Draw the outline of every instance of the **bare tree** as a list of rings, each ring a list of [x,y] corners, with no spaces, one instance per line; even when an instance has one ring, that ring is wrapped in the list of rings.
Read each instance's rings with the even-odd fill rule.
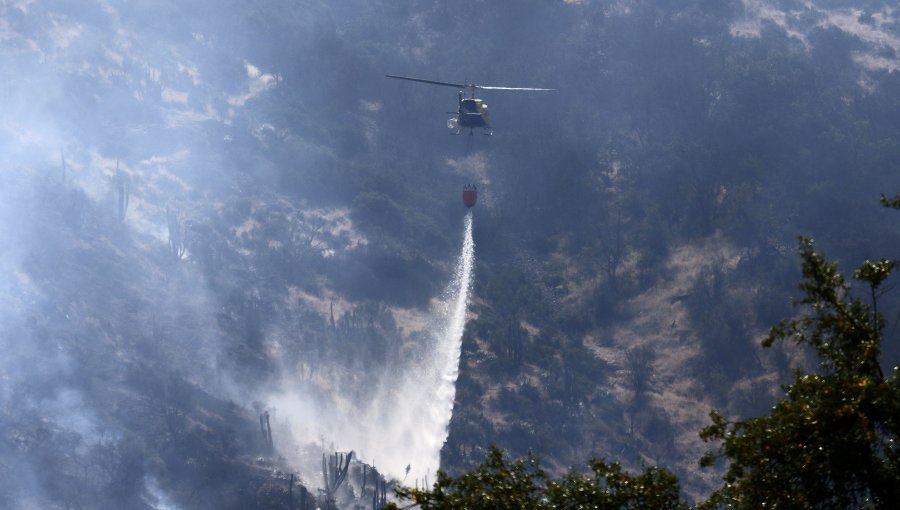
[[[306,253],[320,251],[325,248],[325,242],[323,238],[323,233],[326,223],[324,219],[316,217],[308,219],[303,215],[296,216],[292,215],[287,219],[290,223],[289,239],[291,244],[298,255],[302,255]]]

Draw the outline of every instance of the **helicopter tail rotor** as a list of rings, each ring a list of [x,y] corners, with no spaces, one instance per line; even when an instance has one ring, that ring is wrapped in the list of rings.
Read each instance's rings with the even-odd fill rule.
[[[458,117],[452,117],[447,120],[447,128],[452,132],[450,133],[456,135],[460,134],[460,129],[458,123]]]

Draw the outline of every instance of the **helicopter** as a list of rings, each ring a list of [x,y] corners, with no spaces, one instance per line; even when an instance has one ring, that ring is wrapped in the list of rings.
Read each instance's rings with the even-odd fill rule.
[[[471,136],[475,127],[483,128],[485,135],[492,135],[493,131],[490,125],[487,103],[481,99],[475,98],[475,90],[528,91],[554,91],[558,89],[492,86],[473,84],[463,84],[438,81],[387,74],[386,77],[435,85],[459,88],[459,95],[458,110],[454,112],[446,112],[452,116],[447,123],[448,128],[456,135],[460,134],[461,130],[468,128]],[[464,89],[470,89],[470,97],[465,97]]]

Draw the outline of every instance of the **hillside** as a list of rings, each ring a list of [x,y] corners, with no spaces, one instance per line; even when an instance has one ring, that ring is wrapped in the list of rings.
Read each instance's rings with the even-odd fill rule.
[[[799,274],[795,236],[807,235],[848,268],[871,254],[897,253],[900,237],[877,198],[900,189],[900,14],[889,2],[863,1],[515,2],[266,2],[69,2],[50,0],[0,4],[1,146],[5,167],[0,174],[0,298],[2,302],[0,380],[0,507],[88,508],[119,500],[124,508],[287,508],[302,488],[320,496],[322,455],[353,450],[357,460],[409,485],[433,479],[438,448],[441,468],[454,473],[479,463],[491,443],[517,456],[532,450],[557,474],[602,455],[633,467],[643,462],[674,469],[690,497],[700,498],[719,482],[720,472],[697,467],[704,448],[697,434],[713,407],[733,417],[766,411],[793,367],[807,362],[803,350],[758,347],[767,329],[790,314]],[[452,415],[427,415],[443,376],[428,368],[438,351],[463,236],[462,186],[477,183],[480,201],[473,210],[474,268]],[[386,73],[508,86],[557,88],[553,93],[481,92],[491,108],[494,136],[447,136],[445,112],[456,109],[456,90],[383,78]],[[371,505],[372,478],[355,462],[339,501]],[[893,316],[885,345],[888,364],[900,359]],[[265,415],[271,418],[272,444],[259,429]]]

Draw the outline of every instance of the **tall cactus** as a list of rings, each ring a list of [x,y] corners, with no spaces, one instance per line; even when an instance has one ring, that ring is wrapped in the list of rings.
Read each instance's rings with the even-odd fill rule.
[[[67,167],[65,158],[63,150],[61,148],[60,153],[62,166],[61,173],[61,184],[65,187],[67,180]]]
[[[365,493],[366,486],[367,484],[368,466],[367,464],[363,464],[363,479],[361,491],[363,493]]]
[[[503,338],[504,344],[504,353],[507,358],[519,365],[522,361],[524,349],[523,333],[518,323],[513,319],[509,319],[507,326],[507,330],[505,338]]]
[[[268,411],[265,411],[259,415],[261,432],[264,440],[264,442],[270,451],[273,449],[273,444],[271,428],[270,423],[270,416]]]
[[[346,454],[337,452],[329,457],[323,454],[322,466],[324,486],[329,505],[332,506],[334,501],[336,492],[346,479],[349,470],[349,466],[354,452],[352,451]]]
[[[119,162],[117,159],[114,181],[117,192],[118,213],[117,217],[120,222],[124,221],[129,201],[129,190],[127,177],[119,171]],[[63,168],[65,169],[65,164]]]
[[[375,489],[373,494],[372,505],[372,510],[382,510],[387,504],[387,481],[375,479]]]
[[[174,211],[167,205],[166,210],[170,252],[177,260],[181,260],[184,256],[187,250],[186,245],[186,229],[184,225],[184,221],[182,215]]]
[[[262,302],[258,294],[255,293],[248,296],[244,304],[243,314],[244,324],[244,339],[247,344],[257,348],[261,345],[263,338],[263,333]]]

